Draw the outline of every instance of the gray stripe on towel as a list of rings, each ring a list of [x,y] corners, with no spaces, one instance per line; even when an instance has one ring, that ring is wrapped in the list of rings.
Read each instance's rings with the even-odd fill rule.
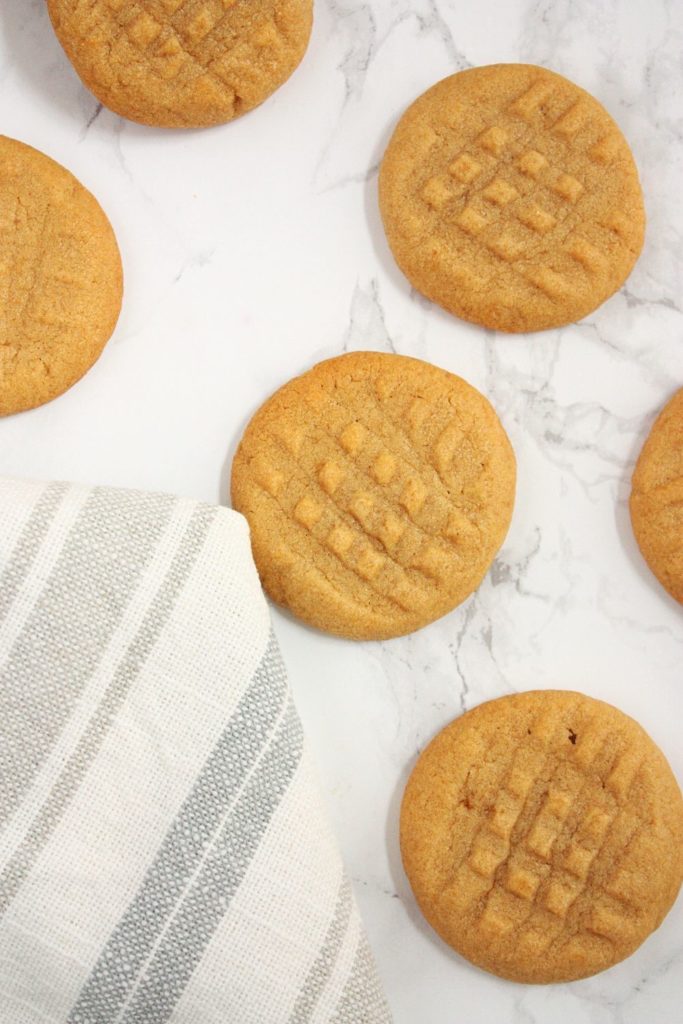
[[[12,551],[8,556],[5,566],[0,576],[0,626],[6,617],[22,584],[28,575],[40,550],[56,511],[69,486],[64,483],[53,482],[46,487],[40,495]]]
[[[127,1011],[121,1019],[121,1024],[163,1024],[169,1020],[175,1006],[243,879],[273,816],[298,767],[303,746],[300,722],[290,699],[286,715],[257,772],[253,777],[205,862],[197,880],[174,918]]]
[[[143,501],[138,493],[96,488],[91,493],[72,528],[45,587],[0,673],[0,749],[3,761],[0,776],[0,827],[7,821],[34,778],[66,722],[128,604],[145,567],[154,555],[156,541],[167,521],[175,499],[155,494]]]
[[[76,747],[64,766],[45,803],[30,826],[21,844],[0,876],[0,916],[5,911],[64,812],[107,736],[110,726],[156,643],[175,606],[176,602],[201,551],[217,509],[201,504],[194,511],[180,541],[172,562],[133,639],[117,666],[112,679]]]
[[[334,1015],[331,1020],[331,1024],[391,1024],[391,1016],[384,996],[381,990],[375,963],[365,936],[361,934],[351,972]]]
[[[344,875],[340,886],[334,914],[317,957],[308,973],[289,1019],[290,1024],[307,1024],[334,969],[349,923],[352,904],[350,883]]]
[[[263,754],[287,698],[286,675],[273,635],[248,689],[243,696],[164,840],[136,895],[104,948],[69,1017],[70,1024],[109,1024],[119,1019],[122,1009],[131,999],[141,975],[145,971],[148,986],[154,965],[148,966],[159,946],[165,961],[170,954],[166,935],[182,926],[184,905],[191,910],[197,899],[192,900],[193,886],[206,884],[204,858],[212,865],[218,865],[221,841],[211,849],[222,821],[236,799],[238,809],[246,797],[239,792]],[[174,955],[200,959],[204,944],[197,948],[198,937],[219,908],[226,892],[222,887],[213,898],[214,904],[203,924],[197,925],[194,918],[185,949]],[[260,819],[250,807],[251,825]],[[177,980],[181,978],[180,964],[174,966]],[[233,811],[226,827],[230,827],[237,811]],[[136,999],[128,1011],[133,1014],[138,1003]],[[237,858],[244,857],[248,848],[244,846]],[[158,1018],[144,1017],[146,1024]]]

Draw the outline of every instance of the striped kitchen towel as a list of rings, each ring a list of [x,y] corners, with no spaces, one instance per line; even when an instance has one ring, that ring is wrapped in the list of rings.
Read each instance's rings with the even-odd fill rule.
[[[324,1022],[376,1024],[390,1020],[348,883],[321,810],[299,724],[251,556],[246,521],[231,511],[168,496],[111,489],[0,480],[0,1021],[4,1024],[249,1024]]]

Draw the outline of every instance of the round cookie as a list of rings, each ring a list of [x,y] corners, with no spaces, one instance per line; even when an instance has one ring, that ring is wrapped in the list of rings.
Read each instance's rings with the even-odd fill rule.
[[[356,639],[384,639],[409,633],[442,616],[468,597],[479,585],[507,532],[514,502],[515,459],[508,439],[490,403],[462,379],[422,361],[397,355],[357,352],[322,362],[281,388],[259,409],[247,427],[232,466],[232,502],[249,521],[254,557],[263,585],[272,598],[311,625],[333,634]]]
[[[398,265],[417,290],[455,315],[486,327],[511,332],[535,331],[567,324],[585,317],[618,289],[629,274],[643,245],[645,214],[637,170],[627,142],[608,113],[592,96],[561,76],[543,68],[521,64],[501,64],[465,70],[435,84],[409,107],[395,129],[382,161],[379,180],[380,207],[388,241]]]
[[[473,963],[493,973],[523,983],[567,982],[594,974],[628,957],[662,921],[677,895],[683,875],[683,799],[665,756],[636,722],[612,706],[578,693],[563,691],[532,691],[490,701],[461,716],[438,734],[421,755],[407,784],[401,810],[400,835],[404,868],[424,916],[448,944]]]
[[[0,320],[0,416],[35,407],[55,398],[79,380],[99,357],[117,322],[122,300],[122,269],[118,247],[110,223],[95,198],[66,169],[42,153],[18,141],[0,135],[0,265],[4,271],[0,278],[2,316]]]
[[[291,75],[305,54],[312,27],[312,0],[150,0],[143,4],[135,0],[48,0],[48,8],[55,32],[80,78],[103,104],[121,116],[147,125],[175,128],[204,127],[228,122],[263,102]]]
[[[633,530],[642,553],[652,571],[662,584],[678,602],[683,603],[683,387],[673,397],[665,407],[654,424],[641,452],[633,475],[630,508]]]

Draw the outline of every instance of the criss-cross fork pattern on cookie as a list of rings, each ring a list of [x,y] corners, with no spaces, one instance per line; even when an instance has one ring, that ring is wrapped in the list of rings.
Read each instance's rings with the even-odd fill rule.
[[[486,440],[486,428],[491,424],[496,442],[505,435],[487,414],[477,423],[477,404],[486,405],[482,396],[468,397],[464,419],[449,403],[447,387],[437,403],[414,392],[397,406],[392,396],[395,382],[380,375],[341,391],[327,385],[323,394],[301,388],[291,394],[300,415],[285,413],[256,419],[243,442],[246,450],[259,446],[246,471],[259,494],[246,513],[259,551],[258,516],[269,516],[273,532],[268,538],[268,564],[262,573],[268,588],[269,566],[279,575],[305,576],[305,585],[335,599],[349,610],[371,609],[373,615],[394,623],[426,615],[430,609],[452,607],[476,586],[502,537],[495,521],[498,510],[489,507],[500,457]],[[502,508],[511,505],[511,495],[503,482]]]
[[[46,401],[70,386],[95,360],[114,326],[121,300],[121,268],[112,230],[97,203],[68,172],[38,152],[12,139],[0,139],[0,415],[4,415]]]
[[[183,70],[200,71],[221,88],[232,87],[221,64],[221,57],[225,56],[225,44],[229,43],[234,56],[235,46],[242,48],[245,56],[258,48],[276,47],[283,42],[275,16],[263,23],[252,39],[234,40],[231,28],[232,14],[238,0],[153,0],[143,0],[137,3],[130,0],[107,0],[108,7],[118,18],[117,24],[137,51],[142,59],[149,62],[149,68],[165,80],[175,79]]]
[[[463,874],[474,873],[486,884],[474,925],[489,939],[498,940],[514,932],[522,950],[527,944],[538,953],[561,941],[569,944],[574,936],[586,931],[611,942],[621,942],[631,931],[629,913],[635,909],[624,895],[628,866],[619,863],[619,857],[645,824],[628,805],[628,794],[644,759],[639,752],[619,751],[604,772],[604,779],[597,783],[593,768],[609,735],[595,723],[585,724],[576,746],[568,747],[566,730],[540,718],[534,726],[529,742],[533,756],[523,746],[516,752],[492,809],[476,832],[469,851],[453,884],[457,885]],[[610,842],[614,869],[606,885],[596,885],[590,872]],[[527,815],[527,799],[550,765],[550,776],[543,796],[532,815]],[[566,758],[557,771],[557,748],[562,744]],[[534,740],[541,740],[542,747],[534,746]],[[520,903],[526,908],[520,917]]]
[[[492,274],[501,261],[526,284],[535,287],[553,301],[564,298],[573,286],[572,278],[578,274],[604,275],[615,240],[621,245],[629,246],[629,219],[619,210],[601,210],[587,221],[582,218],[586,206],[579,201],[595,189],[596,169],[607,174],[622,145],[616,129],[596,131],[588,98],[572,98],[561,109],[539,125],[537,118],[543,106],[550,103],[558,87],[551,81],[539,80],[500,113],[500,119],[483,131],[450,160],[444,173],[428,175],[419,194],[426,210],[437,215],[444,235],[458,232],[482,248]],[[545,255],[555,249],[572,261],[560,273],[545,264]],[[462,267],[462,274],[468,278],[470,271]],[[514,267],[521,260],[521,270]]]
[[[652,807],[637,793],[651,755],[632,727],[590,711],[580,699],[571,707],[540,706],[525,735],[513,747],[496,785],[496,798],[473,820],[469,841],[458,864],[453,867],[444,892],[466,902],[460,908],[471,936],[476,934],[484,947],[511,950],[516,961],[545,962],[586,966],[586,946],[608,960],[619,959],[648,933],[642,922],[652,914],[649,895],[643,896],[643,856],[639,846],[652,826]],[[575,732],[567,723],[580,722]]]
[[[11,194],[4,197],[0,188],[0,256],[3,318],[0,322],[0,345],[11,360],[33,358],[42,363],[49,375],[49,360],[44,359],[46,332],[56,337],[63,332],[74,332],[87,326],[91,284],[82,266],[82,253],[89,247],[88,235],[78,233],[77,225],[68,230],[52,205],[47,203],[41,212],[27,210],[13,190],[7,189]]]
[[[380,205],[389,243],[400,267],[415,287],[456,315],[493,328],[511,331],[539,330],[578,320],[606,300],[627,278],[643,243],[644,211],[637,171],[627,144],[613,120],[594,98],[557,74],[526,65],[500,65],[463,71],[434,85],[407,110],[392,136],[380,168]]]
[[[223,110],[226,119],[258,103],[290,73],[299,61],[307,38],[309,0],[287,0],[283,3],[237,0],[102,0],[86,5],[79,0],[49,0],[62,40],[77,65],[113,96],[124,97],[130,88],[136,89],[136,105],[146,102],[138,95],[143,77],[150,113],[158,106],[163,118],[176,116],[182,121],[184,107],[191,97],[192,109]],[[133,66],[139,69],[138,75],[131,74]]]
[[[610,706],[573,692],[540,691],[514,695],[482,705],[445,728],[421,756],[408,784],[401,813],[401,847],[407,874],[427,918],[447,941],[472,961],[513,980],[543,982],[570,980],[600,971],[629,955],[662,920],[678,890],[683,872],[683,807],[677,783],[660,752],[634,721]]]
[[[278,499],[307,546],[325,548],[360,580],[369,602],[378,598],[405,611],[416,611],[433,599],[453,565],[462,563],[457,548],[469,546],[478,536],[477,526],[449,498],[441,479],[425,472],[419,457],[411,464],[404,461],[360,418],[351,418],[339,407],[334,418],[347,421],[339,432],[333,428],[319,439],[314,453],[306,449],[305,436],[284,426],[271,436],[278,451],[278,469],[267,456],[256,468],[258,482],[274,499]],[[443,526],[436,532],[421,514],[429,498],[431,522],[437,517]],[[409,422],[419,416],[422,404],[418,398],[409,412]],[[290,485],[303,494],[291,501]],[[283,558],[296,556],[283,544]],[[446,441],[443,433],[436,442],[437,448]]]

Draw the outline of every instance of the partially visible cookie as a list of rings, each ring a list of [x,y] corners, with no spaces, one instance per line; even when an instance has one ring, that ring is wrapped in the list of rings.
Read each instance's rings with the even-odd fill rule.
[[[148,125],[163,127],[203,127],[227,122],[260,104],[290,76],[304,56],[312,28],[312,0],[145,0],[47,0],[55,32],[82,81],[104,105],[123,117]]]
[[[114,329],[120,311],[122,296],[122,267],[116,240],[109,221],[94,197],[66,169],[42,153],[18,141],[0,135],[0,353],[0,416],[42,405],[73,385],[96,361]]]
[[[612,706],[578,693],[563,691],[532,691],[490,701],[461,716],[440,732],[421,755],[406,787],[401,812],[401,848],[405,870],[423,914],[445,941],[466,958],[490,972],[519,982],[538,983],[570,981],[597,973],[628,957],[662,921],[677,896],[683,875],[683,802],[680,789],[662,752],[635,721]]]
[[[420,360],[394,355],[360,351],[323,362],[282,387],[258,410],[246,429],[232,465],[232,502],[249,522],[255,563],[266,591],[304,621],[330,633],[357,639],[381,639],[407,634],[451,611],[479,585],[507,532],[514,501],[515,459],[508,439],[489,401],[462,379]]]
[[[657,578],[676,600],[683,603],[683,388],[678,391],[664,408],[655,422],[639,456],[633,476],[630,507],[633,530],[644,558]]]
[[[540,67],[522,64],[500,64],[467,70],[440,81],[416,100],[403,115],[389,143],[379,172],[380,206],[388,241],[400,268],[417,290],[455,315],[487,327],[510,332],[536,331],[577,321],[591,312],[621,286],[633,267],[643,243],[645,216],[637,170],[627,143],[616,124],[595,98],[563,77]]]

